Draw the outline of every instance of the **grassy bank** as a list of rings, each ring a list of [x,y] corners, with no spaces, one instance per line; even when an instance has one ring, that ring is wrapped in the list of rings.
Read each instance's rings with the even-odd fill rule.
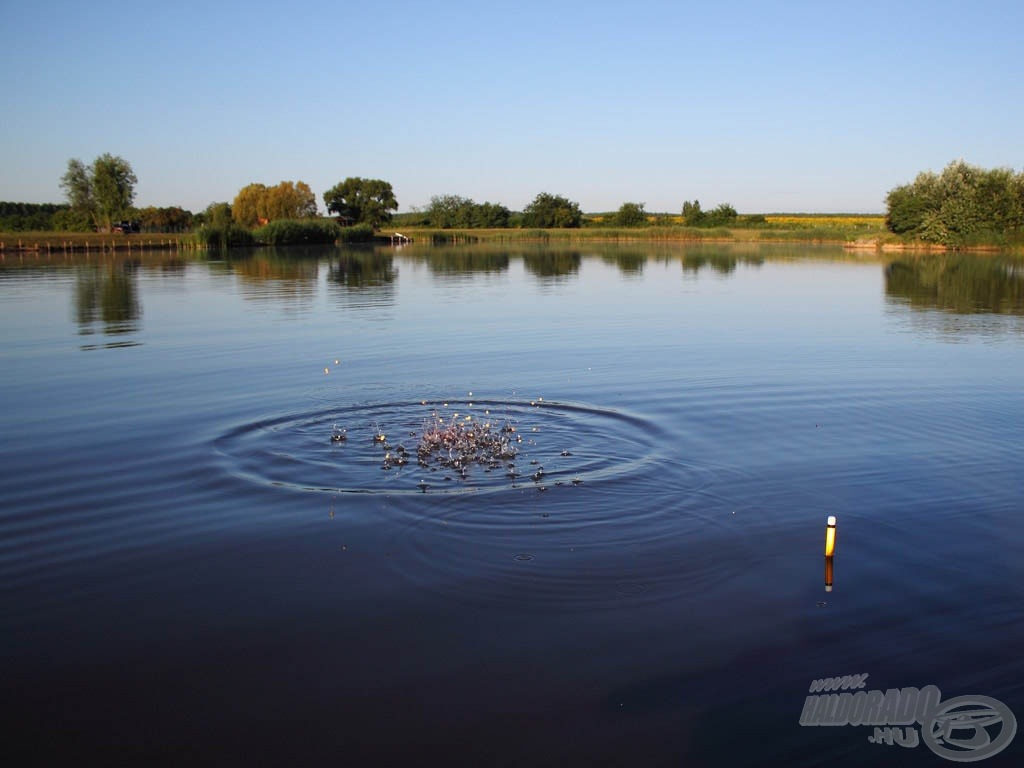
[[[178,234],[122,234],[67,232],[18,232],[14,233],[0,233],[0,253],[8,252],[31,251],[55,253],[62,252],[98,252],[144,250],[188,250],[196,248],[194,235],[190,233]]]
[[[888,235],[883,216],[773,214],[758,218],[757,223],[749,223],[744,216],[735,226],[713,228],[686,226],[681,217],[664,215],[650,216],[648,226],[634,227],[621,227],[605,224],[602,216],[590,217],[582,228],[554,229],[442,229],[405,225],[397,229],[417,242],[455,243],[462,242],[511,242],[534,241],[565,242],[620,242],[643,241],[706,242],[812,242],[847,243],[866,238],[883,238]]]
[[[398,232],[418,243],[484,243],[547,242],[551,243],[620,242],[651,242],[826,243],[866,250],[946,250],[942,247],[893,234],[886,229],[883,215],[805,214],[776,213],[742,218],[736,226],[713,228],[684,226],[679,216],[659,215],[650,217],[648,226],[620,227],[605,225],[594,216],[583,227],[568,229],[444,229],[396,224],[385,228],[374,236],[377,242],[391,242],[391,236]],[[181,250],[201,248],[194,233],[161,235],[39,232],[35,233],[0,233],[0,254],[25,251],[72,252],[94,251]],[[1006,246],[980,244],[963,250],[1000,250]],[[339,230],[346,233],[359,227]],[[347,238],[339,237],[339,242],[348,242]]]

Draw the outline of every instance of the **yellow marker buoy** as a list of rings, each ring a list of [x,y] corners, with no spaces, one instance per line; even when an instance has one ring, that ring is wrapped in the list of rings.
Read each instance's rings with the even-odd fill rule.
[[[329,370],[326,366],[324,369],[324,373],[327,374],[329,374]]]
[[[833,556],[834,552],[836,532],[836,516],[829,516],[827,519],[825,546],[825,556],[829,557]]]

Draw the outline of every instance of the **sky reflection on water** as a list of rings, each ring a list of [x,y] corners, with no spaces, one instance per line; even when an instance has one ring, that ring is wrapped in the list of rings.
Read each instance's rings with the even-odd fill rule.
[[[0,509],[0,631],[8,664],[5,718],[44,763],[92,753],[147,763],[323,762],[340,754],[379,765],[436,757],[481,764],[815,764],[862,765],[880,751],[923,763],[931,752],[867,744],[868,728],[808,728],[798,722],[811,679],[868,672],[872,688],[937,685],[945,695],[991,696],[1024,715],[1024,670],[1015,651],[1024,641],[1020,447],[1013,429],[1023,416],[1020,269],[1005,256],[877,261],[825,247],[629,246],[283,250],[184,262],[153,253],[134,261],[0,264],[0,348],[4,357]],[[383,467],[375,429],[409,442],[434,411],[509,420],[524,438],[514,479],[473,465],[465,478],[415,465]],[[826,515],[839,516],[833,592],[823,591],[822,544]],[[329,440],[338,422],[349,430],[343,446]],[[735,740],[740,729],[756,728],[758,740]],[[991,761],[1020,756],[1017,743]]]

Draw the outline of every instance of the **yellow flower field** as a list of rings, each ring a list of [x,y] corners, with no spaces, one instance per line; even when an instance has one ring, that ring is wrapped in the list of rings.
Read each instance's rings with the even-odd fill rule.
[[[765,215],[767,223],[788,228],[849,228],[868,231],[885,229],[885,217],[881,215],[828,215],[806,214],[791,214],[789,215]]]

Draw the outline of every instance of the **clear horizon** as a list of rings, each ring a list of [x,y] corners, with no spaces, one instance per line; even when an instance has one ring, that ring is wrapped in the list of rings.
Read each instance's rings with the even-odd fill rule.
[[[402,1],[352,7],[313,0],[287,12],[262,0],[143,8],[118,0],[103,0],[87,6],[60,0],[53,5],[9,7],[0,64],[9,79],[0,100],[1,201],[63,203],[59,181],[72,157],[88,162],[106,151],[126,158],[138,176],[135,205],[178,206],[197,212],[212,202],[230,201],[248,183],[308,182],[323,214],[323,192],[349,175],[390,181],[403,212],[426,206],[433,195],[453,194],[520,210],[542,191],[568,196],[588,212],[614,211],[624,202],[643,202],[649,212],[678,212],[685,200],[699,199],[706,210],[726,201],[742,213],[881,213],[888,190],[958,159],[983,167],[1021,168],[1024,91],[1016,47],[1024,6],[1007,1],[866,3],[839,7],[807,2],[759,3],[746,0],[721,7],[640,0],[628,7],[604,2],[480,4],[446,1],[430,6]]]

